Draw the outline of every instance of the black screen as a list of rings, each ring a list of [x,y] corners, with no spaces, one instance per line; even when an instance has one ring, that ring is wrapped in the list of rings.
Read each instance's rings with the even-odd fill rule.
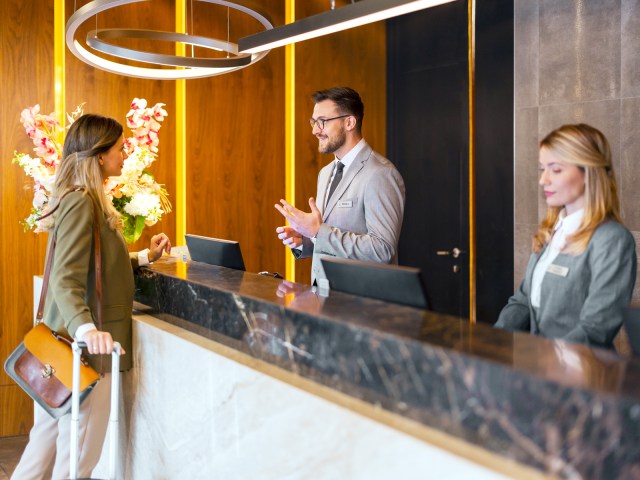
[[[427,309],[428,305],[420,269],[400,266],[333,258],[321,258],[323,266],[328,281],[330,289],[361,296]]]
[[[207,237],[197,235],[187,234],[185,237],[191,260],[239,270],[245,270],[244,264],[239,243],[235,241],[226,240]]]

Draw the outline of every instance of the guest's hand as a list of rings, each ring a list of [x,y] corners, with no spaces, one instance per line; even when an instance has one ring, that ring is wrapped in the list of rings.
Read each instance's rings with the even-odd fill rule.
[[[165,251],[168,255],[171,250],[171,243],[167,235],[163,233],[159,233],[161,234],[155,235],[151,238],[148,256],[149,261],[153,262],[160,258]]]
[[[294,230],[309,238],[316,237],[322,223],[322,217],[313,197],[309,198],[309,204],[311,211],[310,213],[303,212],[282,199],[280,201],[281,205],[275,203],[275,208],[288,220]]]
[[[306,291],[310,290],[310,286],[303,284],[290,282],[286,280],[282,280],[277,288],[276,295],[281,298],[285,298],[287,295],[291,295],[296,296]]]
[[[288,247],[293,249],[302,246],[302,235],[298,232],[292,228],[288,226],[281,226],[276,229],[277,234],[279,239],[281,239],[283,244]]]
[[[89,354],[110,354],[113,352],[114,342],[111,333],[97,330],[90,330],[83,335],[82,340],[86,343]],[[121,355],[126,353],[123,347],[121,349]]]

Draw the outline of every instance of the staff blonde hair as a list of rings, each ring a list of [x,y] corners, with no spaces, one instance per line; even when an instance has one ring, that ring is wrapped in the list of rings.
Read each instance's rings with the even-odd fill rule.
[[[595,128],[586,124],[565,125],[549,133],[540,143],[540,149],[546,149],[554,154],[562,162],[577,166],[584,173],[585,187],[584,195],[585,199],[584,214],[578,230],[567,239],[567,245],[562,252],[574,254],[580,254],[585,250],[593,234],[600,224],[609,219],[622,223],[620,216],[620,208],[616,182],[613,170],[610,146],[604,134]],[[549,207],[546,215],[533,239],[533,249],[537,254],[549,243],[560,214],[564,207]]]
[[[122,136],[123,128],[121,124],[112,118],[91,114],[87,114],[76,119],[70,128],[66,136],[63,149],[63,158],[57,169],[55,185],[50,202],[52,208],[57,207],[61,198],[67,191],[79,188],[83,189],[85,195],[89,195],[104,216],[107,224],[113,230],[122,229],[123,224],[120,213],[115,209],[104,191],[104,182],[100,165],[100,155],[110,150]]]

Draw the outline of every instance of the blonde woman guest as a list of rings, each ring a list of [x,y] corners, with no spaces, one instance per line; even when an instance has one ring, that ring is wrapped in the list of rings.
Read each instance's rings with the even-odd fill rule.
[[[598,130],[585,124],[563,126],[551,132],[541,141],[539,150],[540,180],[548,207],[547,214],[533,238],[533,249],[523,282],[502,311],[496,324],[500,328],[517,331],[529,331],[536,335],[609,348],[621,326],[625,309],[630,301],[636,278],[636,255],[634,237],[621,223],[619,203],[609,144],[604,135]]]
[[[57,171],[55,188],[51,202],[54,221],[50,233],[50,240],[55,236],[56,244],[45,307],[45,321],[50,328],[86,342],[90,361],[95,368],[100,369],[100,357],[94,354],[111,354],[115,340],[121,343],[124,351],[121,366],[124,371],[131,367],[131,321],[134,286],[132,269],[157,259],[170,248],[170,241],[164,233],[153,237],[148,251],[130,254],[122,234],[122,219],[105,194],[103,184],[108,177],[120,175],[127,155],[124,148],[123,128],[116,120],[96,115],[83,115],[73,123],[65,139],[62,160]],[[28,445],[11,478],[18,480],[69,478],[69,455],[70,413],[56,420],[41,410],[31,431]],[[79,477],[89,477],[100,457],[108,422],[110,394],[109,356],[104,361],[105,376],[80,406],[80,440]],[[98,212],[101,244],[103,305],[102,330],[97,330],[97,321],[93,243],[94,207]]]

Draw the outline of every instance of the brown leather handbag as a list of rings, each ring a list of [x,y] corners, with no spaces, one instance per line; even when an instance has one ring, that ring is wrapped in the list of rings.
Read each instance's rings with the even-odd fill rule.
[[[36,318],[37,323],[25,336],[23,341],[6,360],[4,367],[8,375],[37,403],[54,418],[58,418],[67,413],[71,407],[72,373],[72,358],[71,339],[52,330],[42,322],[44,306],[54,254],[56,241],[55,236],[50,245],[38,310]],[[100,235],[97,210],[94,203],[94,221],[93,228],[95,273],[96,281],[98,329],[102,329],[102,301]],[[100,378],[100,374],[82,360],[80,370],[81,401],[89,394]]]

